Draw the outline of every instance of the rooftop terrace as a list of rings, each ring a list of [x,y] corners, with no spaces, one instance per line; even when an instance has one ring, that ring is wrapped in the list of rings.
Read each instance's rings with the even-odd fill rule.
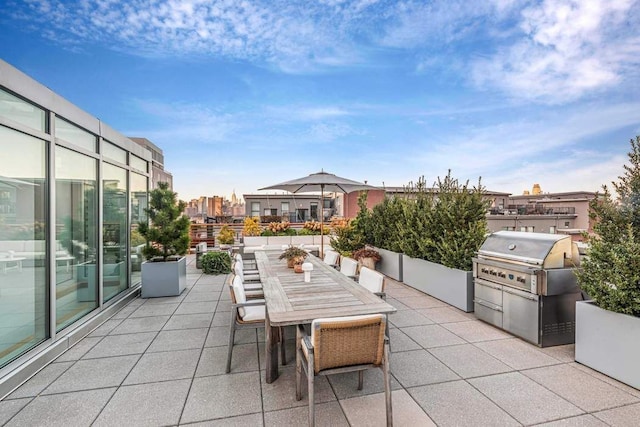
[[[305,425],[307,421],[307,400],[295,401],[295,365],[294,340],[288,342],[288,365],[280,367],[281,377],[271,385],[264,382],[264,333],[246,330],[237,333],[231,374],[225,374],[230,306],[229,292],[225,287],[226,276],[207,276],[196,269],[194,255],[189,256],[188,289],[179,297],[146,300],[137,298],[0,403],[0,425],[14,426],[191,425]],[[540,349],[476,319],[429,296],[390,280],[387,285],[388,301],[399,310],[391,316],[391,366],[395,425],[400,426],[509,426],[541,424],[571,426],[635,426],[640,418],[640,390],[634,389],[574,362],[573,345]],[[366,371],[364,389],[358,392],[356,373],[317,379],[317,425],[371,426],[384,425],[384,397],[380,370]]]

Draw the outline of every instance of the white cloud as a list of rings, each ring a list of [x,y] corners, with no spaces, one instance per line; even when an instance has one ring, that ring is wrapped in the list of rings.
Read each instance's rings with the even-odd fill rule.
[[[418,145],[414,152],[409,152],[405,160],[405,170],[429,174],[428,181],[445,174],[447,169],[452,169],[454,176],[473,180],[482,175],[485,186],[492,190],[512,192],[531,187],[533,182],[540,182],[544,191],[597,190],[603,184],[608,183],[618,175],[622,168],[624,154],[611,148],[610,141],[602,141],[593,147],[584,142],[597,140],[599,136],[636,124],[640,103],[597,106],[567,110],[560,116],[553,110],[535,120],[523,120],[485,126],[476,126],[457,130],[455,134],[441,135],[439,139],[448,142],[425,141],[426,147]],[[406,179],[416,179],[410,175]]]
[[[546,0],[522,10],[520,26],[524,36],[511,45],[502,48],[492,57],[476,60],[473,66],[474,81],[479,85],[486,87],[497,87],[516,97],[552,103],[565,103],[612,87],[626,77],[632,63],[637,67],[640,51],[640,38],[634,29],[623,24],[640,18],[636,0]]]

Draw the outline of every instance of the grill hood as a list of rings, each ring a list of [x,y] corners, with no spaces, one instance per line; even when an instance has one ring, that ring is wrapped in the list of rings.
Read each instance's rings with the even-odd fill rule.
[[[572,242],[569,235],[508,231],[499,231],[489,235],[478,251],[478,257],[497,260],[506,260],[531,266],[537,266],[544,269],[565,268],[565,260],[572,260]]]

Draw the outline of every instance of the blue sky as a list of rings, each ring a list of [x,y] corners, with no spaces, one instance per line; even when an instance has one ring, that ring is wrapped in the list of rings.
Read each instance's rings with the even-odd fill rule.
[[[630,139],[640,132],[640,1],[626,0],[485,1],[285,0],[132,0],[120,2],[111,0],[6,0],[0,12],[0,57],[126,135],[147,137],[165,150],[165,167],[174,174],[174,189],[186,200],[199,196],[253,193],[260,187],[323,170],[374,185],[401,186],[424,175],[428,184],[451,169],[454,177],[475,182],[480,176],[487,189],[518,194],[538,182],[545,192],[581,190],[594,191],[622,174]]]

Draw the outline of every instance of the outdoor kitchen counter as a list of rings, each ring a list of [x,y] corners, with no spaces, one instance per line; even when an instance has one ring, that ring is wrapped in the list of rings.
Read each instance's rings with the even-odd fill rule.
[[[313,255],[309,255],[306,260],[313,265],[310,283],[304,282],[304,274],[295,272],[286,266],[286,262],[278,260],[281,251],[257,251],[255,255],[266,302],[266,380],[268,384],[278,378],[278,357],[277,328],[281,326],[308,324],[317,318],[362,315],[380,313],[388,314],[396,312],[395,308],[351,279],[345,276]]]

